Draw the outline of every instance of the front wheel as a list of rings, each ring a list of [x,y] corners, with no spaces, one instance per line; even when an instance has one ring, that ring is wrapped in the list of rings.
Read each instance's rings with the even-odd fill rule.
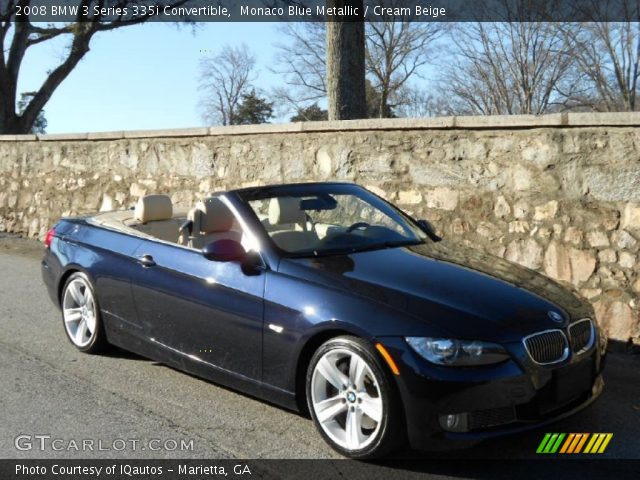
[[[323,344],[312,357],[307,374],[307,399],[312,417],[317,428],[323,437],[336,451],[350,458],[365,459],[376,458],[387,454],[399,446],[403,423],[398,396],[389,374],[384,370],[377,357],[377,353],[364,341],[356,337],[343,336],[332,339]]]
[[[104,350],[107,346],[106,337],[102,323],[96,297],[89,278],[81,272],[76,272],[71,275],[65,284],[62,295],[62,316],[66,334],[71,343],[80,350],[87,353],[97,353]]]

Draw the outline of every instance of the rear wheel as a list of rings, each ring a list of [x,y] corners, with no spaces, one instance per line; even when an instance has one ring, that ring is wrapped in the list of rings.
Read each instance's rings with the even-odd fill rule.
[[[368,343],[356,337],[344,336],[329,340],[320,347],[312,357],[307,374],[307,398],[310,412],[318,430],[326,441],[338,452],[348,457],[362,459],[379,457],[388,453],[398,446],[402,430],[402,418],[398,397],[389,375],[380,363],[375,352]]]
[[[80,272],[76,272],[70,276],[65,284],[62,295],[62,312],[63,322],[67,336],[73,345],[81,351],[89,353],[97,353],[104,350],[108,346],[101,319],[97,301],[90,281],[86,275]]]

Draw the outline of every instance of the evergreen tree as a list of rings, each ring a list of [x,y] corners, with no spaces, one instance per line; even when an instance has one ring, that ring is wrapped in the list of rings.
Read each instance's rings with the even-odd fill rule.
[[[268,102],[265,98],[259,96],[254,89],[249,92],[242,94],[242,99],[235,113],[234,113],[230,123],[234,125],[243,125],[268,123],[273,116],[273,103]]]
[[[290,122],[316,121],[328,120],[328,111],[323,109],[316,103],[309,106],[298,110],[295,116],[291,117]]]

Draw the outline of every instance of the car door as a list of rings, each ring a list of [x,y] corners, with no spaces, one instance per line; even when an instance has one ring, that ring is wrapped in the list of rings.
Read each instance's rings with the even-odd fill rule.
[[[140,320],[151,341],[167,351],[181,355],[186,362],[190,360],[231,371],[256,380],[261,380],[264,274],[245,275],[239,262],[220,262],[207,260],[200,251],[172,244],[145,239],[134,253],[140,265],[132,281],[134,298]]]

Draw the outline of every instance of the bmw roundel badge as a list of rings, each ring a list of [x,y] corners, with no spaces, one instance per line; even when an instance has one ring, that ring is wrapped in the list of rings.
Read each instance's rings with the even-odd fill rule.
[[[564,320],[562,315],[555,311],[548,311],[548,317],[552,320],[559,323],[563,321]]]

